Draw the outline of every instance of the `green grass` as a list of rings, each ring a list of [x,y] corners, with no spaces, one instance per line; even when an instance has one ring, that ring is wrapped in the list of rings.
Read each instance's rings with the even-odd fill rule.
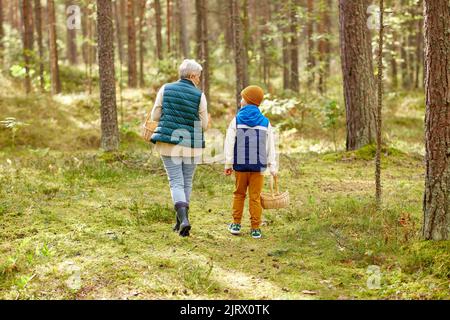
[[[77,93],[54,96],[34,94],[26,98],[17,95],[13,83],[0,87],[0,114],[31,124],[17,131],[15,147],[11,142],[11,132],[0,127],[0,299],[153,299],[157,298],[190,299],[450,299],[450,242],[423,242],[420,237],[424,172],[422,157],[423,125],[420,93],[388,95],[385,111],[385,145],[382,158],[383,209],[376,212],[374,205],[374,146],[369,146],[354,152],[335,151],[327,135],[312,112],[306,116],[303,131],[283,131],[279,139],[284,153],[281,157],[280,187],[290,191],[291,207],[284,209],[263,212],[263,239],[255,240],[249,236],[250,222],[246,212],[241,237],[230,236],[225,228],[231,220],[231,206],[234,181],[222,175],[223,165],[201,165],[196,172],[190,215],[193,228],[191,238],[181,238],[171,230],[175,219],[166,175],[160,160],[139,137],[139,126],[155,92],[125,90],[120,152],[112,154],[97,151],[99,145],[98,96]],[[224,88],[211,104],[214,127],[223,131],[233,114],[225,105],[232,99]],[[373,277],[373,265],[380,268],[380,288],[371,290],[367,284]],[[77,92],[82,84],[78,75],[66,90]],[[344,142],[344,130],[337,131],[337,141]],[[332,87],[333,98],[341,95],[340,90]]]
[[[372,162],[364,159],[322,160],[313,155],[294,155],[289,158],[282,157],[282,169],[294,160],[300,165],[299,174],[281,170],[282,187],[290,190],[292,205],[288,209],[264,212],[263,239],[255,242],[247,233],[250,222],[244,221],[244,235],[235,238],[227,233],[226,225],[231,219],[230,208],[234,181],[221,175],[221,165],[203,165],[197,171],[191,214],[193,226],[192,237],[182,239],[170,230],[175,216],[171,205],[167,180],[157,158],[146,153],[122,154],[106,161],[102,153],[74,154],[51,152],[39,162],[34,153],[22,151],[19,157],[10,166],[3,155],[0,159],[1,184],[0,191],[1,224],[0,239],[0,298],[40,299],[49,298],[80,299],[103,298],[222,298],[226,299],[281,298],[350,298],[425,299],[448,298],[449,260],[450,244],[420,241],[422,179],[423,174],[420,160],[396,154],[385,156],[391,160],[383,173],[384,189],[384,209],[377,213],[373,205]],[[367,288],[368,268],[371,264],[381,267],[381,289],[373,290]],[[61,265],[71,263],[81,269],[81,286],[75,290],[70,288],[71,271]],[[317,292],[313,296],[302,294],[304,290]],[[145,157],[147,166],[139,166]],[[398,223],[406,217],[405,224]]]

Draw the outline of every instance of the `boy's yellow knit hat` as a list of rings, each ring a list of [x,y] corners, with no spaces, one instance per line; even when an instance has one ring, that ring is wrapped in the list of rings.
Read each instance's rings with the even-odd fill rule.
[[[263,89],[258,86],[254,85],[251,85],[246,88],[241,92],[241,96],[244,98],[247,103],[252,104],[258,106],[261,104],[264,98],[264,93]]]

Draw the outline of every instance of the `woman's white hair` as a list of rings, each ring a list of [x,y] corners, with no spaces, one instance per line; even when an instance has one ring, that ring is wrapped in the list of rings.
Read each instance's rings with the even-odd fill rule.
[[[200,76],[203,69],[201,65],[194,60],[189,59],[185,59],[181,64],[179,68],[179,75],[181,79],[189,78],[192,75],[198,75]]]

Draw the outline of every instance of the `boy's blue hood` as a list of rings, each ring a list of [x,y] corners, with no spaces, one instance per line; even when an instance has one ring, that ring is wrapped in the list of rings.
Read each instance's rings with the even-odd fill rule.
[[[263,126],[267,127],[269,122],[269,121],[261,112],[257,106],[253,105],[246,105],[240,109],[236,117],[237,123],[239,124],[243,124],[247,125],[251,127],[259,126]]]

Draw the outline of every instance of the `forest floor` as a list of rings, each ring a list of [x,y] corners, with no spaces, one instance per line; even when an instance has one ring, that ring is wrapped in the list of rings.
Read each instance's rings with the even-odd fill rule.
[[[193,227],[190,238],[181,238],[171,230],[174,219],[167,179],[160,161],[132,130],[122,130],[122,148],[117,154],[106,154],[95,150],[98,139],[97,107],[73,96],[17,98],[12,92],[2,91],[0,102],[0,115],[15,117],[32,124],[16,132],[15,145],[5,143],[11,139],[8,131],[0,128],[0,203],[0,299],[450,299],[450,242],[424,242],[420,238],[424,173],[422,156],[417,153],[400,151],[391,147],[383,151],[383,209],[377,213],[373,204],[374,185],[373,146],[356,152],[294,153],[281,155],[281,189],[289,189],[292,204],[288,209],[263,212],[263,239],[255,240],[249,236],[249,216],[245,213],[242,236],[231,236],[226,227],[231,220],[230,210],[234,180],[223,176],[221,164],[200,165],[196,173],[190,214]],[[406,131],[405,124],[414,130],[421,116],[415,120],[391,119],[388,125]],[[75,123],[84,129],[73,129]],[[134,108],[127,104],[127,112]]]

